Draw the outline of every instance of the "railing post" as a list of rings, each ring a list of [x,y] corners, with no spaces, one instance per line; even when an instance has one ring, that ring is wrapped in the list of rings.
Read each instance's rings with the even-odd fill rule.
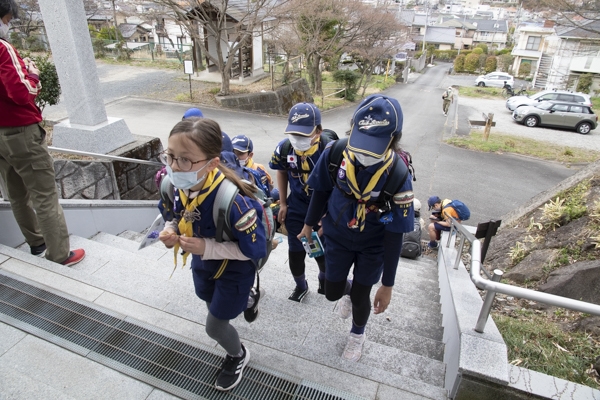
[[[459,266],[465,242],[466,239],[463,237],[461,237],[461,242],[454,265],[454,269],[456,269],[457,270]],[[458,238],[458,235],[457,236]]]
[[[479,333],[483,333],[487,320],[489,316],[496,292],[491,290],[488,290],[481,310],[476,324],[475,331]],[[497,282],[501,280],[503,273],[500,269],[495,269],[493,272],[492,281]]]

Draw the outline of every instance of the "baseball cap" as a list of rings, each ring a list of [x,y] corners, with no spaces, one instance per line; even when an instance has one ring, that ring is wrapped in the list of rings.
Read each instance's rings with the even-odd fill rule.
[[[453,90],[453,88],[454,87],[450,86],[449,85],[448,90]]]
[[[441,203],[441,199],[437,196],[430,196],[428,200],[428,205],[430,211],[436,203]]]
[[[232,143],[230,138],[226,133],[222,131],[222,149],[220,150],[224,151],[233,152],[233,148]]]
[[[378,158],[382,157],[385,153],[394,136],[401,134],[403,119],[403,115],[399,102],[395,99],[380,95],[371,95],[362,101],[352,117],[352,128],[350,137],[348,143],[348,147],[351,151]]]
[[[184,120],[191,117],[196,117],[203,118],[203,114],[200,109],[196,108],[189,108],[184,114],[182,119]]]
[[[242,152],[252,152],[253,150],[253,144],[252,142],[247,136],[243,135],[237,135],[231,139],[233,149]]]
[[[312,103],[298,103],[292,107],[289,113],[288,120],[288,124],[285,131],[286,134],[295,134],[305,136],[310,136],[316,128],[316,126],[321,124],[321,114],[317,106]]]

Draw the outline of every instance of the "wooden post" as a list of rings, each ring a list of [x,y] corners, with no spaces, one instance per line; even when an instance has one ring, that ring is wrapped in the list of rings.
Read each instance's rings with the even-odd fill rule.
[[[488,113],[487,117],[486,118],[486,124],[484,130],[484,134],[483,136],[485,141],[487,141],[489,137],[490,132],[493,120],[494,113]]]

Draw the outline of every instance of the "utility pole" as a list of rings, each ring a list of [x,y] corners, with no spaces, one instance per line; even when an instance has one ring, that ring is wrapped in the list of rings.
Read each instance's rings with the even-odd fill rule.
[[[428,16],[429,6],[429,2],[427,2],[426,11],[425,27],[424,32],[422,46],[422,52],[425,52],[426,40],[426,35],[428,23]]]

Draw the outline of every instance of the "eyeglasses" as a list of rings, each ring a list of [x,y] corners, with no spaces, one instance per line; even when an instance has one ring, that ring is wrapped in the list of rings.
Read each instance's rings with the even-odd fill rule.
[[[159,153],[159,161],[166,165],[172,166],[173,162],[176,162],[179,169],[186,172],[191,170],[193,167],[193,165],[207,160],[209,159],[205,159],[197,161],[192,161],[184,157],[175,157],[171,154],[165,152]]]

